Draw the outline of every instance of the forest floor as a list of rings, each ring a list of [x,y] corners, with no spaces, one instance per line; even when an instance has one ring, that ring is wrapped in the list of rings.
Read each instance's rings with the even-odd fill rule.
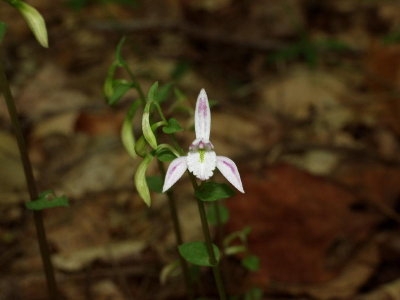
[[[133,175],[138,164],[125,151],[120,140],[120,128],[129,105],[139,96],[132,90],[112,109],[105,102],[102,91],[107,71],[114,58],[115,47],[124,34],[127,38],[122,53],[146,91],[154,81],[174,84],[193,107],[200,88],[205,88],[213,103],[211,136],[218,153],[232,158],[238,165],[246,193],[225,201],[231,216],[224,229],[225,235],[250,225],[249,249],[262,260],[259,272],[247,272],[240,264],[241,256],[229,256],[222,267],[229,294],[239,297],[254,286],[263,290],[263,299],[348,299],[369,300],[400,299],[400,43],[400,5],[398,1],[372,0],[328,0],[241,1],[237,0],[99,1],[72,0],[68,1],[32,0],[31,4],[41,11],[47,21],[50,49],[40,48],[17,11],[1,2],[0,19],[9,25],[3,46],[6,64],[40,190],[53,189],[57,194],[69,196],[71,207],[45,210],[44,218],[61,293],[65,299],[150,299],[186,299],[183,281],[179,274],[163,278],[161,271],[178,257],[167,202],[163,194],[154,194],[152,207],[148,209],[134,190]],[[46,299],[46,289],[32,215],[23,205],[28,199],[21,163],[5,105],[0,100],[0,299]],[[188,178],[178,182],[176,192],[185,241],[201,240],[201,227]],[[195,295],[215,299],[216,294],[210,270],[200,269]],[[192,141],[193,133],[189,130],[176,135],[185,149]],[[182,113],[176,117],[189,129],[191,121]],[[150,167],[149,175],[156,174],[156,168]]]

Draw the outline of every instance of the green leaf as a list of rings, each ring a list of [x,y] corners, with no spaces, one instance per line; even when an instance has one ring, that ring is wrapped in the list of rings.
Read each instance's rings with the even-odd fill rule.
[[[163,286],[166,283],[169,277],[174,277],[178,276],[181,272],[179,265],[180,266],[178,259],[168,264],[163,267],[160,273],[160,282]]]
[[[148,102],[152,102],[157,100],[158,86],[158,82],[155,82],[150,88],[148,94],[147,100]]]
[[[203,201],[209,202],[210,201],[215,201],[221,199],[232,197],[234,195],[234,191],[226,184],[222,183],[210,182],[204,182],[196,189],[195,194],[195,196],[199,199]]]
[[[48,48],[48,38],[46,26],[44,19],[37,9],[23,1],[9,1],[9,3],[19,10],[26,22],[28,26],[41,46]]]
[[[151,201],[150,192],[147,183],[146,178],[146,174],[145,176],[148,167],[153,158],[153,156],[149,154],[147,154],[137,168],[134,178],[134,182],[138,193],[141,198],[143,199],[147,206],[151,206]]]
[[[168,120],[168,124],[162,128],[163,132],[167,134],[172,134],[183,130],[183,129],[180,125],[176,119],[172,118]]]
[[[260,258],[254,255],[250,255],[243,258],[241,262],[244,267],[250,271],[258,271],[260,267]]]
[[[156,101],[159,103],[161,103],[167,100],[169,95],[171,91],[171,89],[173,85],[172,83],[168,83],[164,85],[159,89],[159,90],[156,96]]]
[[[210,259],[207,248],[206,244],[203,242],[191,242],[189,243],[185,243],[179,246],[179,252],[182,257],[189,262],[195,265],[204,266],[215,266],[210,263]],[[218,264],[220,258],[220,254],[219,250],[217,246],[213,244],[212,246]]]
[[[131,106],[126,115],[121,129],[121,138],[123,145],[124,146],[126,150],[132,158],[136,158],[137,154],[135,150],[135,141],[133,125],[133,119],[137,110],[140,105],[140,101],[135,101]]]
[[[135,145],[135,151],[139,156],[144,157],[147,153],[146,149],[147,145],[146,141],[143,135],[137,140],[137,141]]]
[[[119,67],[121,67],[125,65],[126,63],[122,56],[122,48],[126,40],[126,38],[124,35],[120,40],[118,44],[117,45],[115,53],[115,61]]]
[[[249,226],[247,226],[242,229],[243,230],[236,231],[232,233],[225,237],[223,242],[224,246],[224,247],[228,247],[235,239],[239,239],[242,243],[247,243],[247,238],[251,231],[251,227]]]
[[[122,79],[114,79],[116,80],[112,80],[112,93],[110,99],[109,97],[108,105],[112,105],[118,102],[134,85],[133,83]]]
[[[158,82],[155,82],[150,88],[148,93],[147,102],[145,106],[144,111],[142,118],[142,129],[144,137],[149,144],[153,149],[157,149],[157,141],[151,126],[150,123],[150,118],[151,106],[156,103],[155,102],[158,86]]]
[[[0,21],[0,41],[1,43],[4,37],[6,32],[7,26],[5,23]]]
[[[26,208],[30,210],[37,210],[35,211],[56,207],[65,207],[69,206],[69,201],[67,197],[66,196],[62,196],[58,197],[55,195],[54,191],[50,190],[43,192],[39,194],[38,199],[33,201],[27,202],[25,204]]]
[[[147,184],[148,186],[151,191],[158,193],[162,193],[162,188],[164,183],[164,179],[160,176],[149,176],[146,178]]]
[[[243,245],[233,245],[235,246],[230,246],[225,248],[224,251],[225,255],[235,255],[239,253],[242,253],[247,251],[247,247]]]
[[[219,211],[221,224],[225,224],[229,219],[229,212],[227,208],[223,205],[215,203],[213,204],[215,205],[209,205],[207,208],[207,219],[210,225],[216,225],[218,224],[217,219],[217,212],[216,205],[220,206],[218,208]]]
[[[172,153],[169,149],[163,148],[162,149],[158,149],[156,152],[156,155],[159,160],[163,162],[170,162],[176,158],[175,154]]]
[[[142,157],[143,157],[146,155],[147,151],[147,144],[144,135],[142,135],[137,141],[135,146],[135,150],[138,155]],[[163,122],[158,122],[151,125],[151,130],[154,132],[161,126],[163,125]],[[160,145],[158,145],[157,148],[161,146],[162,144]]]
[[[175,80],[179,80],[189,71],[191,66],[189,62],[187,61],[179,61],[175,66],[175,67],[171,73],[171,77]]]
[[[150,109],[153,102],[147,102],[145,106],[144,111],[142,118],[142,128],[143,134],[145,139],[152,148],[155,149],[157,148],[157,141],[153,131],[150,124]]]

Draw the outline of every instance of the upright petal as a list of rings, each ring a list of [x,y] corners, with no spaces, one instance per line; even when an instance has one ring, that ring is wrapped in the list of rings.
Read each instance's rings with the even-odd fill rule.
[[[234,162],[230,159],[226,157],[222,156],[217,156],[217,167],[224,177],[236,188],[241,192],[244,193],[244,192],[239,172]]]
[[[206,141],[210,140],[209,139],[210,133],[211,120],[211,116],[208,99],[207,95],[204,89],[202,89],[199,94],[197,100],[195,112],[195,127],[196,139],[202,139]]]
[[[164,182],[163,188],[163,192],[167,191],[167,190],[179,180],[187,169],[186,158],[186,156],[182,156],[184,157],[179,157],[173,160],[170,164],[168,168]]]

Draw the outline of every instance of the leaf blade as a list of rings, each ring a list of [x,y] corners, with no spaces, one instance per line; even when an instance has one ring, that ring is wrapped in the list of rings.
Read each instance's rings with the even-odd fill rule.
[[[210,259],[207,248],[207,245],[203,242],[190,242],[182,244],[178,248],[179,252],[182,257],[189,262],[195,265],[212,267],[216,265],[211,264]],[[217,265],[220,259],[220,253],[218,247],[212,243],[212,247],[216,258]]]

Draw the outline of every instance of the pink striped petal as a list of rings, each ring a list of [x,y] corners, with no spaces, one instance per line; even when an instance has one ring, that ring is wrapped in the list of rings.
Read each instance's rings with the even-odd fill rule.
[[[236,166],[234,162],[230,159],[226,157],[222,156],[217,156],[217,167],[224,177],[237,189],[241,192],[244,193],[244,191],[241,180],[240,175]]]
[[[211,118],[210,108],[207,95],[204,89],[202,89],[199,94],[197,100],[195,112],[195,127],[196,139],[202,139],[208,141],[210,136]]]
[[[164,182],[163,188],[163,192],[167,191],[167,190],[179,180],[187,169],[187,165],[186,161],[188,157],[184,156],[183,157],[179,157],[173,160],[170,164],[168,168]]]

